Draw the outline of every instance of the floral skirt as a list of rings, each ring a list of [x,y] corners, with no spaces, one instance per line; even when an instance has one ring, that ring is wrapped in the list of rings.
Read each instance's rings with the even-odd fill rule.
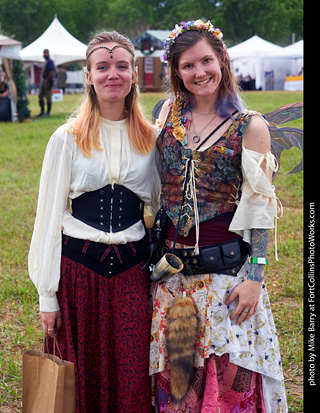
[[[76,413],[137,412],[151,412],[150,378],[148,372],[148,361],[151,320],[149,291],[150,287],[147,272],[141,268],[141,263],[109,279],[94,272],[83,265],[62,255],[61,270],[61,278],[57,295],[62,315],[62,326],[57,335],[58,342],[63,358],[75,363],[76,389]]]
[[[153,315],[151,333],[150,358],[150,374],[153,378],[153,403],[158,406],[159,411],[201,412],[201,405],[205,399],[206,406],[212,405],[217,407],[217,400],[230,401],[230,394],[234,394],[235,385],[234,381],[238,382],[240,375],[246,370],[250,371],[246,376],[251,384],[239,393],[239,397],[235,397],[233,405],[227,408],[219,404],[220,411],[239,412],[253,412],[258,411],[270,413],[287,413],[286,396],[278,341],[270,304],[265,284],[262,289],[258,309],[255,315],[245,322],[237,326],[230,318],[237,305],[237,299],[229,307],[224,303],[233,289],[247,278],[247,266],[246,263],[235,277],[221,274],[209,274],[185,277],[179,273],[165,281],[153,284],[152,288],[153,302]],[[202,380],[202,390],[197,392],[204,397],[195,396],[196,392],[191,388],[185,399],[192,400],[189,407],[181,406],[176,410],[172,410],[169,404],[163,411],[163,406],[167,404],[164,394],[165,381],[170,382],[170,364],[166,341],[166,312],[173,304],[177,297],[181,297],[184,293],[193,299],[200,322],[200,327],[195,348],[195,367]],[[239,410],[239,402],[242,407],[248,397],[255,400],[255,407],[250,410]],[[223,374],[219,376],[220,368],[225,362],[228,366]],[[211,372],[215,372],[216,378],[208,383],[208,377],[212,377]],[[203,411],[217,411],[214,406],[209,410],[207,406]],[[161,408],[159,401],[160,394],[164,401]]]

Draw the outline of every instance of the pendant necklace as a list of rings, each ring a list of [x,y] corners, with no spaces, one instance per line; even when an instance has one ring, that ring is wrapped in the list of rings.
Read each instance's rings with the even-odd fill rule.
[[[217,112],[213,118],[212,117],[208,124],[206,124],[204,128],[198,133],[196,131],[194,121],[192,123],[193,128],[195,133],[192,137],[193,142],[196,143],[200,142],[201,138],[201,135],[204,130],[212,123],[217,116],[218,115]],[[192,111],[190,111],[191,113],[192,119],[193,121]]]

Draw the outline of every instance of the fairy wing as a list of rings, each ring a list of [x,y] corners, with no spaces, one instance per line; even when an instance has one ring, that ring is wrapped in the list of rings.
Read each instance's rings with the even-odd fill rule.
[[[269,127],[270,134],[271,138],[271,149],[277,159],[279,165],[280,167],[280,157],[283,150],[288,150],[292,148],[292,147],[296,147],[301,150],[303,155],[303,131],[299,129],[293,128],[283,128]],[[303,169],[303,157],[299,164],[292,169],[289,173],[290,174],[301,172]]]
[[[298,102],[283,106],[275,110],[264,115],[269,124],[268,130],[269,128],[271,139],[271,149],[277,159],[279,166],[280,164],[280,159],[282,151],[291,149],[292,147],[296,147],[302,151],[302,159],[299,164],[292,169],[289,174],[297,173],[303,171],[303,130],[295,128],[285,127],[278,128],[277,125],[289,122],[301,118],[303,115],[303,102]],[[276,174],[274,174],[273,179],[275,178]]]
[[[277,109],[264,115],[265,118],[268,122],[270,126],[274,126],[289,122],[300,118],[303,116],[303,102],[298,102],[296,103],[288,104]]]
[[[159,117],[160,112],[163,105],[166,100],[164,99],[165,100],[160,100],[154,107],[152,111],[152,120],[153,124],[155,123],[156,119],[160,118]]]

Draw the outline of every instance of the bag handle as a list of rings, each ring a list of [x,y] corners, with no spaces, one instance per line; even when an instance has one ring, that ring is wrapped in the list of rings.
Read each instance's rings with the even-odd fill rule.
[[[64,359],[63,361],[61,353],[55,334],[53,337],[54,342],[53,343],[53,353],[52,355],[56,355],[56,347],[57,347],[61,361],[64,363]],[[48,336],[45,336],[44,341],[44,345],[46,345],[47,350],[48,358],[53,361],[53,358],[49,357],[51,356],[50,352],[49,351],[49,341]]]

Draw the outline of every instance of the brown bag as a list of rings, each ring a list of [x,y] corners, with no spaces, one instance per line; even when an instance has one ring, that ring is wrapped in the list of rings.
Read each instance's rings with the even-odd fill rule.
[[[22,364],[22,413],[75,413],[75,386],[74,363],[63,360],[55,337],[53,354],[45,353],[41,350],[28,350],[23,353]],[[55,355],[55,346],[57,346],[60,356],[60,358]],[[46,344],[48,350],[48,341],[45,339]]]

